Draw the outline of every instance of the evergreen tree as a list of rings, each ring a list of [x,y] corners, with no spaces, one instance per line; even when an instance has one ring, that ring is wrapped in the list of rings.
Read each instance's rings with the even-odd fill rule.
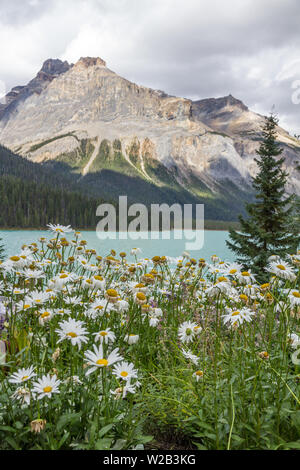
[[[266,265],[269,257],[274,254],[284,258],[289,253],[295,252],[300,240],[299,233],[293,219],[293,195],[288,197],[285,194],[285,186],[288,175],[283,169],[284,158],[279,158],[283,150],[276,141],[276,127],[279,122],[272,112],[266,119],[262,132],[263,140],[257,153],[258,157],[255,160],[258,166],[258,173],[252,180],[252,185],[255,192],[256,202],[245,205],[248,213],[248,218],[239,217],[241,231],[230,230],[230,241],[226,241],[229,248],[237,254],[237,260],[245,266],[250,267],[258,276],[261,281],[265,278],[263,269]]]
[[[295,222],[296,228],[297,226],[299,231],[300,229],[300,196],[296,196],[295,205],[294,204],[295,214]],[[300,160],[297,164],[296,168],[299,173],[299,178],[300,176]]]
[[[4,247],[1,242],[2,242],[2,240],[0,237],[0,260],[3,260],[4,258],[4,254],[5,252]]]

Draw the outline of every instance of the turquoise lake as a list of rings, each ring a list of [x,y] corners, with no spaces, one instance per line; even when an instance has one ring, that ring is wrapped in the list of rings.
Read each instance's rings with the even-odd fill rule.
[[[119,233],[112,234],[116,239],[99,240],[95,231],[81,231],[82,238],[88,242],[88,247],[96,250],[99,255],[107,255],[112,248],[118,253],[123,250],[129,254],[131,249],[135,247],[141,248],[142,252],[138,257],[145,257],[149,258],[155,255],[166,255],[174,257],[180,256],[186,249],[186,244],[190,241],[186,239],[175,239],[175,232],[170,232],[169,235],[165,233],[163,236],[170,236],[170,239],[162,239],[162,233],[159,234],[160,239],[153,240],[148,232],[142,234],[149,239],[139,239],[133,240],[129,238],[124,240],[118,239]],[[207,259],[214,254],[225,260],[234,261],[234,254],[226,247],[226,240],[228,237],[228,231],[204,231],[203,238],[204,238],[203,247],[195,250],[188,250],[192,257],[198,258],[202,257]],[[0,237],[5,247],[5,253],[7,257],[19,253],[22,245],[37,241],[41,237],[51,238],[53,235],[50,231],[28,230],[0,230]],[[68,234],[67,238],[72,240],[72,234]]]

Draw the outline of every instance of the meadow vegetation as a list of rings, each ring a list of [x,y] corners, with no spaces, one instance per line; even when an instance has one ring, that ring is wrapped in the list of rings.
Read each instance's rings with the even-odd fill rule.
[[[98,253],[88,248],[80,233],[72,231],[70,227],[49,224],[50,235],[24,247],[0,265],[0,342],[1,350],[0,383],[0,449],[155,449],[299,449],[300,412],[299,387],[300,342],[299,331],[300,307],[299,277],[300,253],[284,257],[270,256],[264,269],[269,281],[259,285],[254,274],[236,263],[230,263],[213,256],[210,260],[194,259],[187,253],[175,259],[167,257],[142,258],[138,247],[130,253]]]

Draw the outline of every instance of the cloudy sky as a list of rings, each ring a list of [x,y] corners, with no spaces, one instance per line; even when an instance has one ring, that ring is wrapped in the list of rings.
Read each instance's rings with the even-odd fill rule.
[[[109,68],[130,80],[142,85],[163,90],[171,94],[194,99],[224,96],[230,93],[256,111],[267,115],[274,104],[281,123],[292,133],[300,134],[300,0],[39,0],[0,0],[0,79],[8,91],[13,86],[27,83],[36,74],[44,60],[51,57],[75,62],[82,56],[99,56],[106,60]]]

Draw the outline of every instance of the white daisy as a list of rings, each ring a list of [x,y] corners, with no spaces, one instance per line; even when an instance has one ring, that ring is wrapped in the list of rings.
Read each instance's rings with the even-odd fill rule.
[[[87,370],[86,375],[88,375],[100,368],[107,367],[119,361],[123,360],[122,356],[120,356],[118,352],[120,349],[116,348],[105,358],[103,352],[103,346],[101,342],[99,347],[93,346],[94,352],[90,350],[86,351],[85,357],[88,361],[87,365],[92,367]]]
[[[10,376],[9,381],[10,383],[14,383],[18,384],[19,383],[23,383],[29,380],[36,375],[34,371],[34,367],[32,366],[28,367],[30,368],[22,368],[17,371]]]
[[[152,315],[151,314],[148,318],[149,320],[149,324],[151,327],[155,327],[159,324],[160,318]],[[147,315],[145,315],[145,318],[147,318]]]
[[[236,326],[240,325],[245,322],[249,322],[252,320],[252,316],[256,313],[251,310],[247,308],[243,308],[239,310],[229,310],[228,308],[228,313],[224,315],[223,314],[223,318],[224,324],[228,323],[232,326]]]
[[[48,225],[47,223],[47,227],[49,227],[49,230],[57,234],[62,234],[72,232],[72,229],[70,225],[66,226],[65,226],[58,224],[53,224],[49,223]]]
[[[141,249],[139,248],[132,248],[131,253],[130,251],[131,255],[136,256],[136,255],[141,253]]]
[[[180,339],[183,343],[188,343],[192,342],[196,333],[195,327],[198,325],[194,322],[186,321],[180,325],[178,331],[178,335]]]
[[[66,272],[62,272],[58,274],[57,274],[53,280],[53,282],[55,285],[55,286],[60,288],[64,286],[69,282],[70,282],[74,281],[75,277],[73,273]]]
[[[181,350],[185,358],[192,361],[195,365],[198,365],[199,359],[196,355],[192,354],[189,350],[185,350],[183,349]]]
[[[111,395],[112,393],[115,397],[115,399],[125,398],[128,392],[129,393],[133,394],[135,393],[137,388],[141,385],[139,381],[137,381],[133,384],[132,385],[129,379],[128,381],[122,382],[125,384],[113,391],[111,389]]]
[[[96,342],[97,341],[103,342],[106,344],[108,344],[110,342],[114,342],[116,337],[115,338],[115,334],[109,329],[111,328],[107,328],[107,329],[99,331],[100,332],[94,333]]]
[[[78,320],[74,320],[73,318],[59,322],[59,328],[55,330],[59,336],[58,343],[66,339],[70,340],[72,345],[78,345],[79,349],[81,348],[81,343],[85,343],[88,341],[87,334],[88,333],[85,327],[83,322]]]
[[[193,377],[195,378],[197,382],[203,378],[203,371],[201,370],[197,370],[197,371],[193,373]]]
[[[64,380],[63,382],[66,384],[70,383],[70,382],[74,384],[75,385],[82,385],[83,383],[79,378],[77,375],[73,375],[75,376],[71,376]]]
[[[54,314],[55,313],[51,310],[46,309],[39,312],[39,324],[42,326],[44,326],[47,322],[53,318]]]
[[[127,381],[132,379],[133,378],[137,378],[137,372],[134,368],[134,364],[130,363],[124,361],[120,363],[115,365],[112,373],[117,377],[119,378]]]
[[[25,290],[23,289],[18,288],[14,288],[13,291],[13,295],[21,295],[25,294]]]
[[[41,291],[33,291],[29,294],[31,295],[26,296],[24,300],[24,304],[29,304],[37,306],[37,305],[41,305],[48,301],[49,299],[49,293]]]
[[[33,383],[33,392],[34,392],[38,395],[38,399],[41,399],[45,397],[51,398],[52,394],[59,393],[59,390],[60,380],[58,380],[56,374],[51,377],[49,373],[48,375],[44,375],[44,376]]]
[[[292,348],[297,349],[300,345],[300,338],[297,334],[293,333],[292,332],[289,336],[289,340]]]
[[[281,259],[279,259],[279,260],[275,262],[271,262],[266,269],[266,271],[267,271],[274,274],[278,277],[287,280],[293,281],[297,278],[291,266],[286,262]]]
[[[139,340],[139,335],[135,334],[129,334],[125,335],[124,339],[129,345],[136,344]]]
[[[231,285],[227,279],[225,278],[220,278],[220,280],[205,290],[206,295],[211,298],[212,297],[218,296],[221,292],[223,294],[227,294],[229,293],[231,289]]]
[[[89,306],[88,310],[84,313],[86,316],[94,319],[98,317],[102,317],[106,311],[106,313],[110,313],[112,307],[110,303],[105,299],[97,299]]]
[[[25,278],[26,279],[40,279],[45,277],[45,275],[43,271],[42,270],[38,270],[24,269],[22,273],[22,274]]]
[[[105,280],[102,276],[98,275],[93,275],[92,278],[91,277],[93,287],[96,289],[104,290],[105,288]]]
[[[13,392],[12,398],[18,400],[23,406],[24,404],[28,405],[30,404],[31,396],[33,395],[34,397],[34,394],[31,394],[30,390],[26,387],[18,387],[14,393]]]
[[[127,301],[123,300],[118,300],[118,301],[115,305],[116,308],[117,306],[118,311],[122,313],[123,312],[127,311],[129,307],[129,303]]]
[[[299,305],[300,305],[300,292],[298,290],[292,289],[289,294],[288,296],[291,304],[292,306]]]
[[[251,272],[250,270],[248,271],[244,271],[238,272],[237,271],[236,276],[238,280],[241,284],[255,284],[256,280],[255,281],[255,276]]]

